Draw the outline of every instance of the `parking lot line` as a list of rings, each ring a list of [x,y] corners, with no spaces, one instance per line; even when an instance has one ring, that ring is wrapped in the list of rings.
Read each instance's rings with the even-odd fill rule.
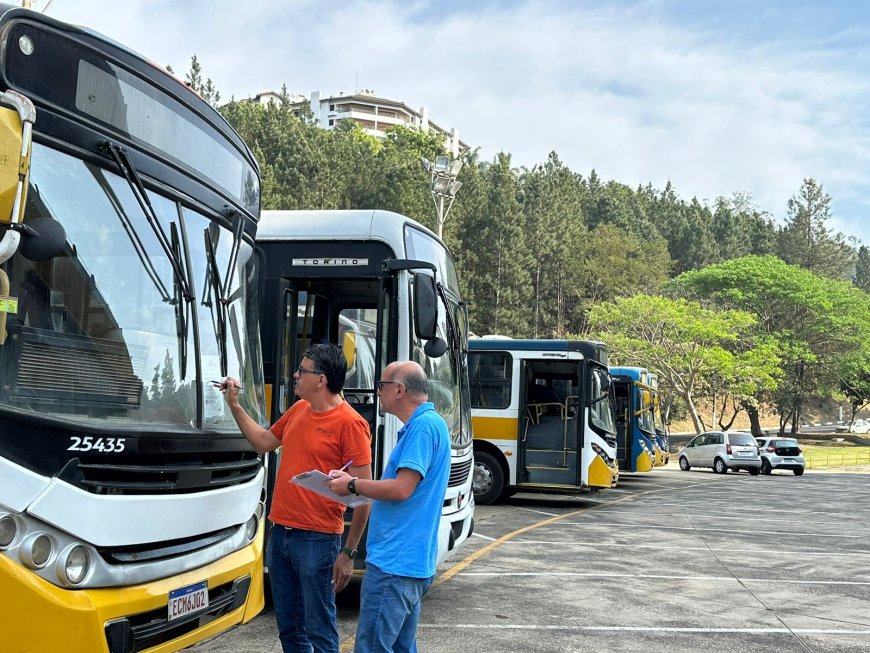
[[[797,556],[801,555],[814,556],[844,556],[848,557],[861,556],[870,556],[870,552],[858,551],[840,551],[818,550],[809,551],[776,549],[779,556]],[[568,542],[561,541],[515,540],[505,543],[513,546],[524,545],[537,545],[567,547],[583,547],[601,549],[601,542],[582,542],[575,540]],[[688,547],[684,546],[679,549],[685,551],[720,552],[739,554],[761,555],[770,553],[770,549],[745,549],[702,547]],[[650,549],[658,551],[662,549],[662,544],[614,543],[608,543],[607,548],[616,547]],[[473,534],[489,540],[496,539],[476,534]]]
[[[627,524],[600,522],[570,522],[557,525],[562,526],[603,527],[613,528],[618,527],[624,527],[632,529],[645,528],[660,530],[669,530],[703,532],[716,532],[758,535],[766,535],[833,538],[842,539],[850,538],[861,539],[863,535],[853,535],[838,533],[832,534],[784,531],[754,531],[742,529],[730,529],[695,527],[686,527],[636,524]]]
[[[631,573],[624,574],[620,573],[544,572],[514,572],[504,571],[492,572],[464,571],[459,574],[465,576],[485,577],[489,576],[508,577],[547,577],[606,578],[626,578],[633,579],[638,578],[637,574]],[[643,580],[653,579],[711,581],[737,581],[741,583],[771,583],[771,578],[744,578],[732,576],[690,576],[667,574],[653,574],[643,573]],[[870,586],[870,581],[844,581],[776,579],[776,584],[828,585],[851,586]]]
[[[453,629],[506,630],[526,630],[596,632],[648,632],[675,633],[770,634],[805,634],[862,635],[870,634],[870,629],[821,629],[799,628],[758,628],[722,628],[682,627],[630,626],[608,626],[560,625],[495,624],[447,624],[419,623],[418,629]]]
[[[622,502],[633,501],[645,495],[662,492],[670,488],[655,488],[605,502],[588,506],[560,515],[548,518],[505,534],[474,552],[438,576],[430,587],[434,588],[448,581],[454,576],[461,572],[474,562],[487,554],[504,543],[524,533],[594,510]]]

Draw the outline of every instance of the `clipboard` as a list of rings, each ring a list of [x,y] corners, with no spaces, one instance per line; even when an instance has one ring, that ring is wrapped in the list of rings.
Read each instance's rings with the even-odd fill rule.
[[[371,503],[371,498],[356,495],[340,496],[334,493],[325,483],[333,479],[319,470],[313,470],[298,474],[290,479],[290,482],[324,497],[352,508],[354,508]]]

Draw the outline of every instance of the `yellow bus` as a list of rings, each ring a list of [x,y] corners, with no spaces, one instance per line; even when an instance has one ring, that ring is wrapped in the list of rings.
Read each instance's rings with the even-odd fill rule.
[[[562,340],[530,340],[484,337],[469,341],[469,364],[474,442],[474,492],[477,503],[490,504],[511,493],[521,489],[539,492],[575,493],[614,487],[618,479],[616,428],[606,346],[601,342]]]
[[[248,446],[212,383],[230,374],[243,380],[245,408],[266,425],[258,321],[258,274],[253,242],[259,216],[259,170],[251,152],[219,114],[179,80],[110,39],[24,9],[1,5],[0,10],[0,121],[0,500],[0,615],[3,652],[153,653],[175,651],[253,617],[263,607],[262,560],[265,471],[263,460]]]

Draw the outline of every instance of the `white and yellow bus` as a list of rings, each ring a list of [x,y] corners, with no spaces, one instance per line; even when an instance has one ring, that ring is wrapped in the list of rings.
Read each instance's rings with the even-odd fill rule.
[[[616,435],[606,346],[600,342],[560,340],[528,340],[485,337],[469,340],[469,363],[475,454],[474,491],[477,503],[489,504],[512,492],[523,489],[539,492],[573,493],[614,487],[617,481]]]
[[[395,360],[414,360],[423,366],[429,380],[429,397],[449,427],[452,443],[451,469],[439,531],[439,562],[458,549],[473,531],[472,452],[467,354],[467,315],[461,299],[454,261],[445,245],[431,231],[407,217],[385,211],[359,210],[351,211],[264,211],[256,240],[264,274],[264,288],[261,319],[265,376],[273,422],[294,402],[293,374],[304,352],[314,342],[342,343],[349,365],[344,397],[371,424],[373,477],[380,478],[403,423],[381,409],[375,389],[385,365]],[[365,542],[360,543],[357,569],[364,568]]]
[[[211,382],[230,374],[243,380],[245,407],[265,425],[265,406],[256,391],[263,386],[258,327],[258,276],[253,242],[259,215],[259,169],[250,151],[223,118],[187,86],[141,57],[92,31],[66,25],[34,12],[2,4],[0,8],[0,146],[0,537],[0,649],[5,652],[153,653],[175,651],[253,617],[263,608],[262,561],[265,472],[263,461],[246,442]]]

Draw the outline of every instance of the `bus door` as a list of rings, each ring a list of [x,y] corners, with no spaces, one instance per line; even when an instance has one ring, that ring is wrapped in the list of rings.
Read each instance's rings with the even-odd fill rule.
[[[632,450],[632,413],[630,395],[632,384],[614,379],[613,385],[615,393],[615,413],[617,432],[617,458],[619,470],[630,471],[632,458],[630,454]]]
[[[383,444],[380,435],[383,418],[377,409],[375,386],[387,356],[396,357],[395,348],[387,346],[395,312],[392,308],[395,291],[395,279],[393,275],[379,278],[322,277],[283,279],[281,306],[282,322],[275,337],[281,346],[275,356],[274,373],[273,422],[295,402],[294,374],[306,350],[313,344],[334,343],[342,347],[348,365],[343,394],[348,403],[363,416],[370,425],[373,451],[373,473],[377,479],[383,460]]]
[[[555,486],[580,487],[580,458],[582,449],[578,429],[582,412],[578,365],[576,361],[522,360],[520,366],[520,400],[518,426],[518,485]]]

